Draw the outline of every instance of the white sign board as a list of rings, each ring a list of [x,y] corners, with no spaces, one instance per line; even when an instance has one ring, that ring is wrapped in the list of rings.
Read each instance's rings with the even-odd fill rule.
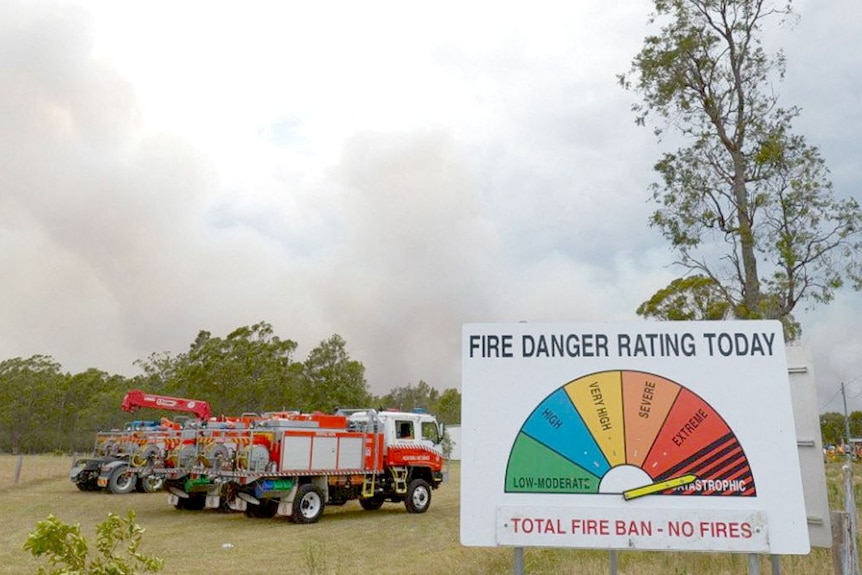
[[[651,322],[616,324],[467,324],[463,329],[461,543],[483,547],[498,545],[619,549],[686,550],[784,554],[806,554],[809,544],[781,324],[770,321],[737,322]]]

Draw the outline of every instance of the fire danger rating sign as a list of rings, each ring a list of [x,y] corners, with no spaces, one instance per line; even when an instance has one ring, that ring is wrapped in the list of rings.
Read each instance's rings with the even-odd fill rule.
[[[781,327],[778,322],[676,322],[619,324],[468,324],[463,331],[461,541],[466,545],[494,545],[703,550],[745,552],[808,553],[808,539]]]

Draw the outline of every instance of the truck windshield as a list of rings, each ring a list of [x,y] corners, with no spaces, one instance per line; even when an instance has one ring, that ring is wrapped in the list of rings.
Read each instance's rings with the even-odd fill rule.
[[[432,441],[432,443],[436,444],[440,442],[440,439],[438,435],[438,429],[437,425],[433,422],[429,421],[424,421],[421,426],[422,434],[422,438]]]

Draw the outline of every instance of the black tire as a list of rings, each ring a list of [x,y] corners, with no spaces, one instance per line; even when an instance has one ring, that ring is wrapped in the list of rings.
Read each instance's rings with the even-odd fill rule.
[[[245,510],[245,516],[253,518],[271,518],[276,515],[278,508],[278,501],[270,499],[260,500],[260,504],[256,505],[249,503]]]
[[[189,497],[185,498],[180,497],[177,504],[174,507],[179,510],[198,511],[204,509],[206,502],[206,497],[202,495],[189,495]]]
[[[299,486],[293,502],[293,512],[291,516],[292,520],[296,523],[303,524],[308,524],[317,522],[323,513],[324,507],[324,495],[321,489],[310,484],[304,484]]]
[[[404,503],[408,512],[413,513],[424,513],[429,507],[431,503],[431,488],[428,482],[422,479],[415,479],[409,484],[406,497]]]
[[[137,482],[136,474],[132,473],[127,465],[122,465],[115,468],[109,479],[108,486],[109,492],[115,494],[127,494],[131,492],[135,489]]]
[[[382,506],[385,500],[382,496],[375,496],[368,498],[360,499],[359,502],[361,506],[364,510],[371,511],[379,510]]]
[[[92,472],[82,471],[76,479],[75,484],[78,489],[85,492],[99,491],[102,489],[98,484],[98,474]]]
[[[79,482],[75,484],[77,488],[81,491],[87,492],[98,491],[101,489],[95,480],[91,480],[93,481]]]
[[[149,474],[139,478],[137,488],[139,492],[148,493],[152,493],[160,491],[164,488],[165,482],[164,476],[153,474]]]

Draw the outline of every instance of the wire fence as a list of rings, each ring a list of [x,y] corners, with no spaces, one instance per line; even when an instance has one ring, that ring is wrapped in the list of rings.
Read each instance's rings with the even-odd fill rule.
[[[75,456],[67,455],[20,455],[0,454],[0,490],[31,482],[58,478],[69,473]]]

